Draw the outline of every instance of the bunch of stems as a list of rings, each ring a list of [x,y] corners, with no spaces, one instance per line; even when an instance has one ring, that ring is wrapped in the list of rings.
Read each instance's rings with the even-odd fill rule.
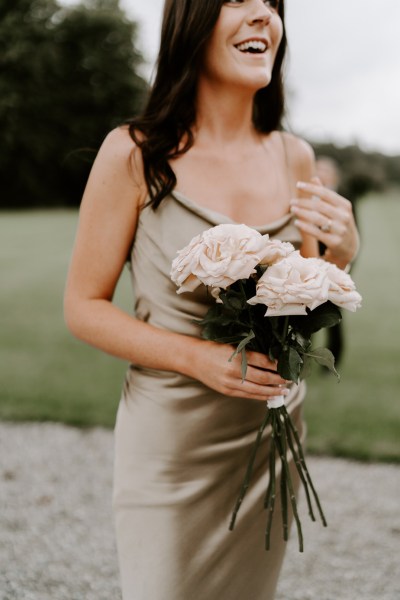
[[[268,464],[269,470],[269,480],[264,500],[264,508],[268,511],[265,538],[265,548],[269,551],[273,518],[277,493],[276,470],[276,461],[278,455],[281,463],[280,488],[280,494],[282,514],[283,538],[287,542],[289,534],[289,525],[288,506],[290,502],[297,530],[300,552],[304,551],[303,533],[297,507],[296,494],[288,459],[288,450],[290,450],[298,475],[305,491],[309,514],[312,520],[316,521],[312,502],[314,498],[323,526],[328,526],[316,491],[307,467],[299,435],[285,406],[277,408],[269,408],[259,429],[253,446],[243,482],[234,508],[229,528],[233,530],[239,510],[249,487],[256,457],[265,428],[270,425],[272,430]]]

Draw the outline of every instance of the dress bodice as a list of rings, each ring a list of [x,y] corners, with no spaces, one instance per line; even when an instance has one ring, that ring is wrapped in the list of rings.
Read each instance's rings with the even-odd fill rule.
[[[194,202],[179,192],[175,191],[165,198],[155,212],[149,205],[142,209],[140,216],[131,258],[132,281],[135,297],[135,316],[158,327],[183,334],[199,336],[200,332],[197,325],[193,323],[193,319],[202,318],[210,305],[215,302],[204,286],[200,286],[193,292],[178,295],[176,286],[170,279],[171,264],[178,251],[187,245],[193,237],[214,226],[224,223],[236,223],[231,218]],[[252,227],[263,234],[268,234],[273,238],[291,242],[297,249],[301,243],[301,234],[293,223],[292,215],[288,213],[280,218],[266,225]]]

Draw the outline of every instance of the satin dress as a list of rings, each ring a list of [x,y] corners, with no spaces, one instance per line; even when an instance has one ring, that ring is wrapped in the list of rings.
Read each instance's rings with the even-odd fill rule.
[[[273,600],[284,553],[279,499],[277,497],[270,552],[263,547],[266,518],[263,501],[268,479],[268,458],[270,431],[266,429],[250,487],[239,512],[235,528],[232,532],[227,529],[257,430],[268,408],[262,402],[224,396],[195,380],[177,373],[157,370],[131,365],[128,371],[118,411],[115,432],[115,461],[113,503],[123,600]],[[132,251],[131,267],[136,317],[157,327],[189,336],[201,337],[200,329],[192,320],[202,318],[214,300],[202,284],[195,292],[178,295],[170,277],[171,264],[176,255],[194,236],[215,225],[234,222],[224,215],[198,205],[178,192],[172,192],[154,212],[150,206],[142,210]],[[301,237],[289,214],[274,222],[254,229],[300,247]],[[293,385],[286,406],[301,433],[302,429],[301,411],[305,387]]]

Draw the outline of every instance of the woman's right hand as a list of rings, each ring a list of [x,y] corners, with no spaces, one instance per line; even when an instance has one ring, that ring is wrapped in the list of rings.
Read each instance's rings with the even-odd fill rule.
[[[241,353],[230,361],[234,348],[230,345],[201,340],[197,346],[195,359],[192,363],[190,375],[216,391],[227,396],[245,398],[256,400],[265,401],[274,396],[286,395],[290,392],[287,387],[291,382],[284,380],[276,371],[276,362],[270,360],[266,355],[251,351],[246,351],[247,363],[246,379],[242,382]]]

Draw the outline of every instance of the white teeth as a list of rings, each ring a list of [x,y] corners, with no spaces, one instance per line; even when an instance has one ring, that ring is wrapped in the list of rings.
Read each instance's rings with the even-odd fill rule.
[[[262,52],[265,52],[267,49],[267,45],[263,42],[259,40],[251,40],[240,44],[236,46],[238,50],[242,51],[243,52],[247,51],[250,49]]]

